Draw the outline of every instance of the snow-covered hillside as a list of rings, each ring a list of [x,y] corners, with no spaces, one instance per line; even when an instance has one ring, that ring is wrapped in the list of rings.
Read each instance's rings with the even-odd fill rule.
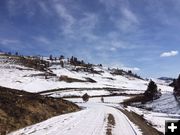
[[[20,90],[24,90],[30,92],[37,92],[54,89],[65,88],[114,88],[128,90],[132,90],[128,92],[131,93],[143,93],[145,89],[146,90],[148,82],[131,76],[125,75],[117,75],[111,74],[112,70],[108,70],[108,68],[94,65],[93,68],[94,70],[100,72],[98,73],[100,74],[81,71],[75,71],[76,67],[69,64],[68,64],[67,60],[64,60],[65,65],[63,69],[60,64],[52,64],[49,68],[49,69],[55,76],[45,77],[46,72],[44,71],[39,71],[32,68],[29,68],[19,64],[9,56],[0,55],[0,75],[1,73],[0,81],[0,85],[3,86],[11,88],[15,88]],[[74,82],[70,83],[63,81],[59,81],[59,76],[66,76],[72,78],[78,79],[84,81],[84,82]],[[167,86],[159,85],[159,86],[162,90],[163,91],[172,91],[172,88]],[[95,81],[97,82],[95,83],[90,82],[86,82],[86,78],[89,78]]]
[[[165,85],[169,86],[173,81],[173,79],[171,78],[160,77],[162,78],[159,78],[155,79],[157,78],[152,78],[152,80],[158,84]]]

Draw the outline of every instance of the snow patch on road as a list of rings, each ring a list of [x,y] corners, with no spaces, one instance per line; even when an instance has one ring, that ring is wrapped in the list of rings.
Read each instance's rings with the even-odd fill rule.
[[[83,103],[79,105],[85,108],[81,111],[77,112],[54,117],[43,122],[24,128],[17,131],[9,134],[10,135],[28,134],[35,135],[45,135],[43,134],[50,135],[75,135],[73,134],[82,135],[106,135],[107,127],[107,122],[105,119],[107,118],[108,114],[112,114],[113,118],[114,116],[115,123],[114,127],[111,129],[113,135],[117,135],[121,134],[126,135],[141,135],[141,133],[135,129],[134,128],[125,115],[118,110],[112,107],[110,107],[100,103]]]

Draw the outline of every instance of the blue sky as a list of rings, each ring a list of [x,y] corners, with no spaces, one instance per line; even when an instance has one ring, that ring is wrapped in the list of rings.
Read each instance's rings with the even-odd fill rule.
[[[48,56],[51,54],[58,56],[62,54],[69,57],[73,55],[92,63],[101,63],[105,65],[109,65],[114,67],[118,67],[130,68],[145,77],[154,77],[165,76],[176,77],[180,72],[180,58],[179,53],[180,47],[179,42],[180,44],[180,1],[178,0],[0,0],[0,49],[4,51],[20,52],[20,53],[28,55],[41,55]]]

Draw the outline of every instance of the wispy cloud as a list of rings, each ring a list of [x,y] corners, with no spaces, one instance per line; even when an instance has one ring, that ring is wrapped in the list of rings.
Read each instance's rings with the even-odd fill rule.
[[[7,2],[8,12],[10,16],[14,16],[22,14],[23,14],[27,15],[25,16],[29,18],[35,15],[36,11],[37,11],[36,6],[32,6],[33,1],[34,3],[37,1],[31,0],[32,1],[28,0],[23,0],[25,1],[19,0],[7,0]],[[22,9],[23,11],[23,12],[21,11]]]
[[[46,4],[48,3],[45,3],[45,1],[38,1],[39,6],[41,10],[45,13],[49,15],[52,15],[52,10],[50,9],[48,4],[50,3]]]
[[[141,70],[140,68],[136,67],[125,66],[124,64],[120,63],[120,64],[116,62],[117,63],[113,63],[112,61],[111,66],[113,68],[120,68],[126,71],[129,71],[130,70],[134,72],[137,72]]]
[[[125,31],[130,31],[135,30],[140,23],[139,19],[138,18],[130,9],[126,8],[122,8],[121,11],[123,16],[121,17],[119,21],[118,20],[116,25],[122,30]]]
[[[131,71],[135,72],[140,71],[140,68],[136,67],[123,67],[121,68],[127,71],[131,70]]]
[[[7,45],[16,44],[20,42],[19,40],[11,39],[0,39],[0,44],[5,45]]]
[[[109,38],[105,37],[107,38],[100,38],[96,43],[95,49],[101,51],[117,51],[119,49],[128,50],[137,48],[138,47],[127,42],[120,39],[113,39]]]
[[[99,0],[105,7],[107,11],[108,12],[112,15],[109,17],[112,22],[113,22],[116,27],[117,28],[123,32],[130,32],[135,31],[138,26],[140,23],[140,21],[137,15],[133,12],[129,6],[129,5],[128,1],[120,0],[113,0],[109,1],[105,0]]]
[[[49,39],[43,36],[36,36],[38,37],[33,37],[33,39],[44,44],[50,44],[51,43]]]
[[[75,20],[75,19],[68,11],[65,6],[58,2],[54,2],[54,6],[53,4],[55,10],[57,14],[60,18],[60,19],[64,21],[64,26],[63,24],[62,28],[65,34],[71,34],[72,32],[72,25],[74,24]]]
[[[133,23],[137,23],[138,25],[139,21],[137,17],[132,11],[127,8],[122,8],[122,12],[125,18],[131,22]]]
[[[171,51],[167,52],[163,52],[160,56],[161,57],[170,57],[178,55],[179,52],[177,51]]]

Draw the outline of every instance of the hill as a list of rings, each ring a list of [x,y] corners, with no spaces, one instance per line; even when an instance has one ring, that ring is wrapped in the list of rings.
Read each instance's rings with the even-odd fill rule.
[[[29,118],[31,124],[38,122],[33,120],[39,115],[32,115],[26,111],[22,110],[21,106],[21,102],[26,105],[26,109],[34,107],[35,113],[37,108],[44,109],[43,107],[50,111],[47,112],[47,117],[44,110],[41,115],[45,115],[42,120],[39,116],[39,121],[46,119],[55,115],[61,114],[62,112],[56,112],[58,108],[56,104],[58,104],[60,99],[57,100],[56,98],[63,98],[67,100],[73,101],[80,101],[80,105],[84,104],[88,108],[88,103],[94,100],[92,104],[93,107],[96,107],[96,98],[101,97],[107,97],[104,101],[108,100],[111,103],[118,98],[131,98],[131,96],[141,96],[145,91],[149,82],[148,80],[145,80],[130,71],[126,71],[122,69],[118,68],[109,68],[104,66],[100,64],[98,65],[87,63],[82,60],[79,60],[75,57],[69,58],[65,58],[62,56],[58,58],[51,57],[29,56],[20,56],[5,54],[0,54],[0,86],[6,87],[10,90],[16,94],[4,94],[5,102],[9,102],[8,106],[2,106],[3,110],[12,112],[10,105],[12,105],[14,110],[18,110],[14,115],[20,117],[18,112],[22,112],[24,118],[26,116],[28,117],[22,123],[23,126],[29,122]],[[163,81],[156,80],[157,85],[157,89],[161,91],[162,95],[159,99],[148,102],[142,105],[140,102],[135,104],[136,107],[140,107],[146,109],[150,109],[152,114],[155,112],[169,114],[175,114],[179,115],[179,108],[175,99],[173,95],[173,88],[168,86]],[[86,93],[91,97],[87,104],[83,103],[81,104],[82,100],[81,97]],[[19,101],[17,99],[22,98],[22,94],[18,95],[19,91],[24,93],[26,98]],[[18,123],[14,123],[15,126],[9,128],[14,130],[22,126],[18,127]],[[7,116],[4,120],[7,123],[5,119],[9,119],[15,121],[11,116]],[[164,116],[160,125],[167,119]],[[55,104],[55,108],[49,105],[53,101],[55,101],[51,104]],[[76,109],[71,111],[78,111],[78,107],[76,105]],[[44,103],[47,103],[48,108],[44,106]],[[70,110],[65,107],[63,110]],[[16,98],[12,97],[12,95],[16,95]],[[18,106],[14,101],[18,101]],[[61,99],[61,101],[67,103],[67,102]],[[2,115],[4,119],[4,112],[2,114]],[[156,122],[153,119],[152,123]],[[173,103],[171,106],[169,102]],[[35,101],[31,100],[32,97]],[[3,88],[1,91],[6,88]],[[156,105],[154,108],[154,104]]]
[[[68,101],[66,101],[60,98],[54,98],[50,97],[42,96],[38,94],[26,92],[8,88],[0,87],[0,134],[5,134],[8,132],[19,129],[20,128],[40,122],[54,116],[71,112],[78,111],[79,107],[76,105]]]
[[[143,80],[138,76],[130,72],[125,71],[121,69],[113,69],[105,67],[101,65],[85,64],[87,63],[81,64],[73,64],[70,60],[66,59],[58,60],[50,60],[46,57],[41,58],[30,57],[24,56],[23,58],[20,56],[4,55],[0,55],[0,66],[1,70],[0,72],[1,76],[0,81],[0,85],[7,87],[7,82],[9,88],[15,88],[20,90],[24,90],[30,92],[39,92],[52,89],[65,88],[111,88],[126,89],[145,90],[148,82]],[[63,66],[62,68],[61,61],[63,61]]]

